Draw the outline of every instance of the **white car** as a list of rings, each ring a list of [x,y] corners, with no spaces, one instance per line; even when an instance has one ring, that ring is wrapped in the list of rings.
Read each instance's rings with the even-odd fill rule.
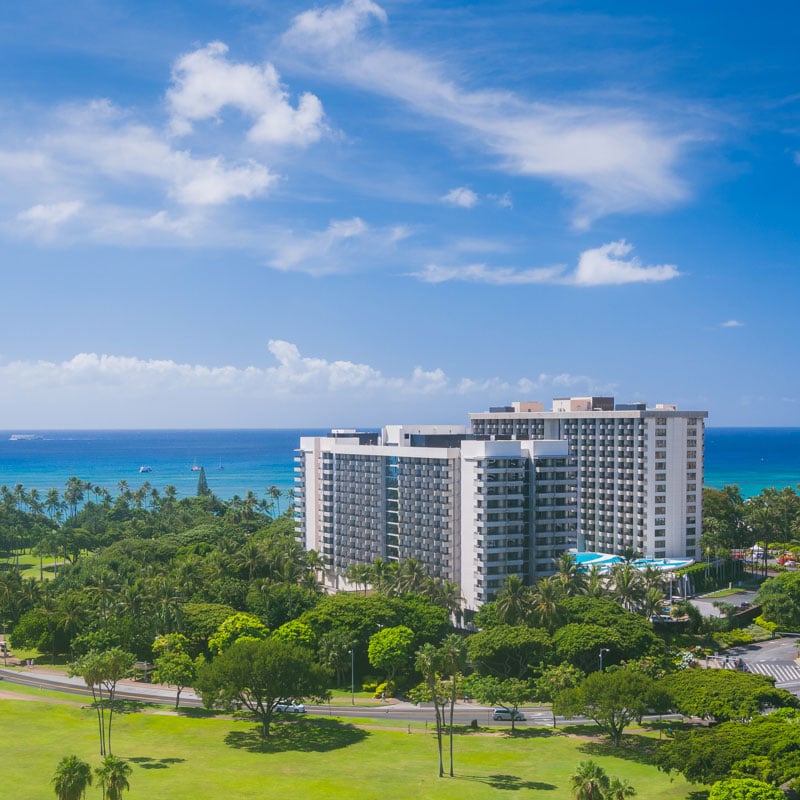
[[[512,710],[500,707],[493,709],[492,716],[492,720],[497,721],[521,721],[525,721],[525,715],[519,711],[512,711]]]
[[[305,708],[304,704],[298,704],[291,702],[285,703],[277,703],[274,708],[275,712],[292,713],[305,713]]]

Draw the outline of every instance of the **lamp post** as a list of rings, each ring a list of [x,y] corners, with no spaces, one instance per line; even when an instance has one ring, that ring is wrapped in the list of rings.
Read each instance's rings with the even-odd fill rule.
[[[603,654],[611,651],[607,648],[601,648],[599,652],[599,668],[601,673],[603,670]]]
[[[354,707],[354,647],[349,650],[351,657],[351,703]]]
[[[7,640],[6,632],[8,623],[4,621],[2,624],[3,632],[3,653],[4,667],[7,667],[7,657],[8,653]]]

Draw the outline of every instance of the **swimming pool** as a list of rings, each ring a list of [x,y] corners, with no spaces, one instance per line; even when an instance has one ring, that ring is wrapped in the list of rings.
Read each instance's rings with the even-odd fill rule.
[[[574,552],[572,554],[578,567],[586,567],[593,566],[606,569],[615,564],[622,563],[626,560],[620,556],[602,553],[586,552]],[[692,565],[695,561],[689,558],[681,559],[668,559],[640,558],[630,562],[638,569],[644,569],[649,566],[661,570],[677,570]]]

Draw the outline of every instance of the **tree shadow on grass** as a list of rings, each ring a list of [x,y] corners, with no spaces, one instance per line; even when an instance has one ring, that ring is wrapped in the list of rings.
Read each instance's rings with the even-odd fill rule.
[[[167,769],[170,764],[182,763],[186,760],[182,758],[166,758],[156,759],[149,757],[134,757],[127,760],[138,765],[139,766],[144,769]]]
[[[456,776],[456,778],[487,784],[494,789],[511,791],[528,790],[554,790],[558,788],[556,785],[543,782],[523,780],[516,775],[504,774],[492,774],[490,775],[472,775]]]
[[[147,710],[160,709],[160,704],[150,702],[119,698],[114,700],[113,708],[114,714],[126,714],[139,713]]]
[[[297,720],[290,722],[275,722],[271,723],[269,739],[262,736],[260,724],[245,731],[231,731],[225,736],[225,741],[229,746],[255,753],[277,753],[293,751],[316,752],[327,752],[351,746],[366,739],[370,734],[365,731],[348,724],[332,720],[314,719],[316,720]]]
[[[225,715],[228,712],[224,712],[214,709],[207,709],[203,707],[193,707],[189,706],[185,707],[181,706],[176,711],[177,715],[182,717],[204,719],[216,717]]]
[[[619,746],[615,746],[610,740],[604,741],[585,742],[578,747],[579,751],[595,757],[609,756],[644,764],[653,764],[653,754],[658,745],[657,740],[641,735],[625,734]]]
[[[534,739],[549,738],[560,735],[559,732],[550,728],[530,726],[532,727],[517,728],[512,735],[510,729],[506,732],[507,738],[520,739]]]

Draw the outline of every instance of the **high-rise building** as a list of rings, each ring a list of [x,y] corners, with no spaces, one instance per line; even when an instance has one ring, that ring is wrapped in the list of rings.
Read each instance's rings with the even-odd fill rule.
[[[296,466],[295,513],[297,532],[307,548],[317,550],[327,562],[326,581],[330,588],[346,587],[345,571],[353,564],[370,563],[379,557],[391,563],[414,557],[423,563],[431,576],[459,583],[467,608],[476,608],[493,597],[509,574],[519,575],[527,582],[553,571],[559,555],[576,545],[577,470],[564,442],[469,441],[464,427],[428,426],[387,426],[380,436],[337,430],[328,437],[301,437]]]
[[[576,458],[579,472],[578,503],[579,549],[618,554],[633,551],[647,558],[698,558],[702,528],[703,447],[705,411],[679,411],[676,406],[663,404],[649,410],[644,403],[615,404],[611,397],[556,398],[551,412],[525,409],[523,404],[515,404],[508,409],[470,414],[472,432],[476,437],[517,440],[559,439],[568,441],[570,454]]]
[[[338,429],[325,437],[302,437],[296,461],[295,516],[297,533],[307,548],[317,550],[327,562],[326,581],[330,588],[347,588],[345,573],[352,564],[419,559],[433,577],[458,582],[467,608],[474,609],[493,599],[508,575],[518,575],[528,583],[555,570],[560,554],[572,549],[614,553],[634,552],[648,558],[697,558],[701,533],[704,412],[680,412],[674,406],[616,405],[610,397],[556,398],[552,411],[545,412],[541,403],[521,402],[470,415],[471,431],[461,426],[386,426],[380,434]]]

